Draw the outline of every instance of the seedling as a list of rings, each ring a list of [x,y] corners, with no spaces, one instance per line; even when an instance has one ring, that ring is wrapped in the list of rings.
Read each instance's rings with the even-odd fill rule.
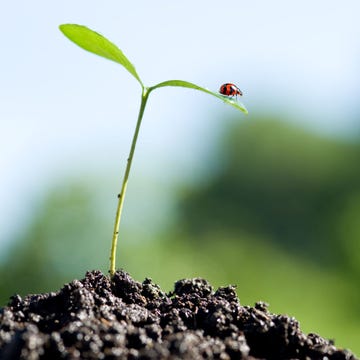
[[[116,265],[116,252],[121,218],[126,191],[132,162],[139,132],[148,98],[151,92],[156,89],[167,86],[183,87],[201,91],[216,97],[246,114],[248,113],[244,105],[227,96],[213,92],[208,89],[183,80],[170,80],[162,82],[150,87],[145,86],[133,65],[119,48],[103,36],[84,26],[75,24],[62,24],[59,28],[65,36],[82,48],[95,54],[118,63],[124,67],[139,83],[141,87],[141,99],[139,113],[127,163],[120,193],[118,197],[118,202],[112,239],[110,257],[110,267],[109,271],[111,276],[114,276]]]

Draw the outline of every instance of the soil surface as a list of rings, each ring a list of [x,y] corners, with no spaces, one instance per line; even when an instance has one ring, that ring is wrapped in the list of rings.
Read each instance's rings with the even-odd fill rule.
[[[305,334],[301,332],[298,322],[293,318],[283,315],[276,315],[269,312],[265,303],[259,302],[253,307],[240,305],[233,286],[222,287],[215,291],[207,281],[199,278],[176,281],[173,292],[165,293],[148,278],[142,283],[135,281],[125,271],[118,271],[112,280],[98,271],[87,272],[84,279],[67,284],[58,292],[27,296],[23,299],[18,295],[13,296],[8,306],[0,310],[0,359],[153,359],[290,359],[353,360],[357,358],[348,351],[336,348],[333,343],[315,334]]]

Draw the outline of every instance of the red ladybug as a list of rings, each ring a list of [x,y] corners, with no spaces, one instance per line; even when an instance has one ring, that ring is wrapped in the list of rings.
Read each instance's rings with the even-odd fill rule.
[[[226,83],[220,86],[219,93],[226,96],[233,97],[233,96],[237,97],[237,95],[242,96],[243,94],[241,90],[235,85],[231,83]]]

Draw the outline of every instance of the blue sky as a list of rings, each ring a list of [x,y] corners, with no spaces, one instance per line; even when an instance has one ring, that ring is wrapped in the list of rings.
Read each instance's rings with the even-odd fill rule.
[[[168,79],[183,79],[216,90],[225,82],[235,82],[244,93],[243,101],[251,114],[247,117],[239,116],[239,121],[251,121],[252,113],[292,113],[296,122],[324,133],[346,135],[359,130],[358,106],[360,65],[360,1],[263,1],[184,1],[178,2],[150,1],[122,2],[109,0],[103,3],[82,0],[50,2],[36,0],[29,2],[15,0],[0,5],[1,54],[0,71],[0,244],[9,240],[14,232],[21,230],[33,205],[41,198],[43,191],[66,176],[81,177],[95,169],[117,176],[109,189],[111,202],[122,175],[137,114],[140,92],[139,85],[122,67],[83,51],[67,40],[58,29],[60,23],[77,23],[86,25],[104,35],[119,46],[134,64],[145,84],[149,86]],[[157,196],[156,188],[168,189],[180,178],[185,180],[197,173],[206,154],[224,125],[219,123],[224,114],[233,115],[235,110],[209,96],[186,89],[161,89],[150,98],[139,140],[132,177],[149,179],[155,188],[153,196]]]

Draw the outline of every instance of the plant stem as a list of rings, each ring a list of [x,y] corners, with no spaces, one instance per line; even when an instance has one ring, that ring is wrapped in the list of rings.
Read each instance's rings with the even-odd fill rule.
[[[150,92],[148,88],[144,87],[142,88],[141,103],[136,126],[132,142],[123,180],[120,194],[118,196],[118,203],[115,220],[114,229],[112,240],[111,250],[110,257],[110,268],[109,272],[111,277],[115,274],[116,266],[116,253],[119,230],[122,212],[124,200],[126,192],[129,175],[132,163],[133,157],[140,128],[144,112],[148,97]]]

